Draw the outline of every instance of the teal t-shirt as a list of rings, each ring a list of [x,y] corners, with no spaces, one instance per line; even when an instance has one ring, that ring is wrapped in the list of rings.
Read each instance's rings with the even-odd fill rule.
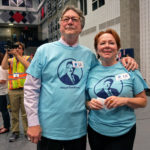
[[[87,117],[85,105],[85,88],[87,80],[88,74],[91,68],[98,63],[98,62],[94,54],[87,48],[79,45],[75,47],[70,47],[65,45],[58,41],[54,42],[45,44],[38,48],[36,53],[28,69],[27,68],[27,73],[33,76],[33,77],[41,79],[41,88],[39,101],[38,112],[40,124],[42,128],[42,136],[52,139],[61,140],[69,140],[79,138],[86,134],[87,121]]]
[[[87,87],[87,91],[91,100],[91,98],[96,98],[100,97],[105,99],[110,96],[129,97],[133,97],[141,92],[146,88],[148,88],[139,71],[138,70],[132,71],[128,71],[124,68],[120,62],[116,63],[118,64],[112,65],[114,66],[105,67],[100,64],[95,67],[90,71],[88,79]],[[89,125],[97,132],[103,135],[110,136],[115,137],[113,136],[118,136],[122,135],[126,133],[135,125],[136,121],[136,117],[133,109],[127,106],[122,106],[115,108],[111,109],[91,110],[90,110],[88,118]]]

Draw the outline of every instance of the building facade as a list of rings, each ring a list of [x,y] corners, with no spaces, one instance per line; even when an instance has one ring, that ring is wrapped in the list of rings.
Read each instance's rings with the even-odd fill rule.
[[[86,20],[86,23],[83,31],[81,34],[79,42],[85,45],[90,48],[94,51],[94,38],[96,34],[97,33],[102,30],[104,30],[107,28],[112,28],[116,30],[120,36],[121,40],[121,49],[134,49],[134,57],[138,63],[139,65],[140,70],[144,78],[150,87],[150,67],[148,66],[150,59],[150,50],[149,52],[150,46],[150,4],[149,0],[94,0],[78,0],[78,7],[84,12]]]
[[[112,28],[116,30],[120,36],[121,40],[121,50],[130,49],[134,49],[134,57],[138,63],[141,72],[144,78],[150,87],[150,68],[148,65],[150,62],[150,25],[150,0],[36,0],[38,1],[30,0],[0,0],[0,39],[12,38],[15,34],[21,36],[21,32],[17,30],[20,25],[26,27],[30,26],[31,30],[26,31],[25,29],[23,32],[26,35],[31,34],[38,38],[38,40],[45,40],[51,42],[60,39],[59,24],[59,20],[60,14],[64,7],[69,4],[74,5],[82,10],[85,16],[86,21],[85,26],[81,34],[79,39],[79,43],[84,45],[88,47],[94,52],[94,37],[98,32],[107,28]],[[14,23],[16,26],[16,28],[8,28],[7,24]],[[35,28],[31,28],[32,26],[37,28],[37,31],[34,32]]]

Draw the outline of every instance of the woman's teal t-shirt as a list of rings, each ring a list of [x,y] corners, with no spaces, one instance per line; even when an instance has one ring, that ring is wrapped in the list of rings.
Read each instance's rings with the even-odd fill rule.
[[[91,98],[96,98],[100,97],[105,99],[110,96],[129,97],[133,97],[143,91],[147,86],[140,73],[138,70],[132,71],[128,71],[124,68],[120,62],[112,66],[106,67],[105,67],[100,64],[95,67],[90,71],[88,79],[87,87],[87,91],[91,100]],[[111,109],[91,110],[90,110],[88,118],[89,125],[97,132],[103,135],[115,137],[113,136],[119,136],[124,134],[128,132],[133,126],[136,122],[136,117],[133,109],[127,106],[122,106],[115,108]]]

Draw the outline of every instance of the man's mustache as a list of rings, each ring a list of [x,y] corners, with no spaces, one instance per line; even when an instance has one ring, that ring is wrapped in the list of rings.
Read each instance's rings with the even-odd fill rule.
[[[75,29],[75,27],[73,26],[66,26],[65,30],[66,29]]]

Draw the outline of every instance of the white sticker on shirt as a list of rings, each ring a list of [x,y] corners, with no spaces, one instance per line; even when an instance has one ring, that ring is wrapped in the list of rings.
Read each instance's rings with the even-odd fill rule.
[[[19,74],[15,73],[14,72],[13,77],[19,77]]]
[[[83,62],[81,61],[72,61],[73,67],[76,68],[83,68],[84,66]]]
[[[124,80],[126,80],[130,78],[130,75],[128,73],[124,73],[122,74],[116,75],[115,77],[117,81]]]

